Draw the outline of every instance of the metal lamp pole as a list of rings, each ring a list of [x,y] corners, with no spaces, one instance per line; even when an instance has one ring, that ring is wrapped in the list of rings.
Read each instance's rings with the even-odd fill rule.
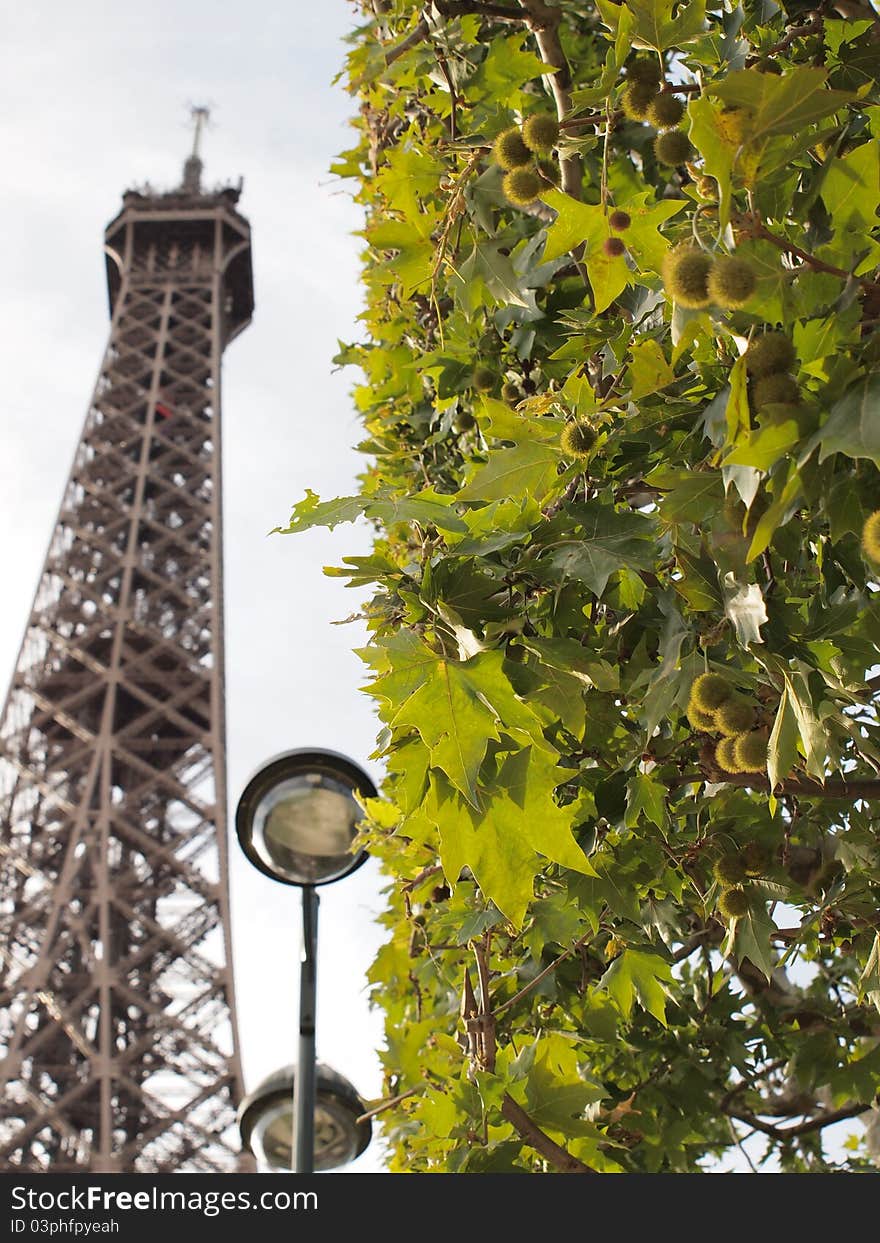
[[[309,1174],[314,1173],[314,1126],[316,1095],[316,1002],[317,942],[319,898],[314,886],[308,885],[302,887],[302,942],[300,980],[298,1058],[294,1089],[294,1121],[293,1144],[295,1172]]]

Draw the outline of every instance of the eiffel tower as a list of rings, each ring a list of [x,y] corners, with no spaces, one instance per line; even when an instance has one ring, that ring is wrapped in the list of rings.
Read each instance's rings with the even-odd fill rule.
[[[112,328],[34,600],[0,726],[0,1171],[229,1172],[253,1168],[241,1154],[234,1119],[241,1079],[231,967],[227,867],[220,449],[221,354],[251,320],[253,297],[249,224],[235,209],[242,186],[203,190],[199,145],[208,111],[197,108],[193,146],[177,190],[131,189],[104,234]]]

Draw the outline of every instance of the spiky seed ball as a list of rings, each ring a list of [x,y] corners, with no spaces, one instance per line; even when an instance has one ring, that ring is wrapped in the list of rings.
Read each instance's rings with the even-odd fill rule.
[[[794,347],[790,339],[780,332],[772,331],[754,339],[745,352],[746,369],[750,375],[756,378],[772,373],[790,371],[796,359]]]
[[[723,771],[730,773],[734,773],[742,771],[736,759],[734,745],[736,740],[732,738],[722,738],[715,747],[714,757],[716,762]]]
[[[502,184],[504,193],[510,202],[517,206],[527,206],[536,200],[542,189],[542,183],[538,174],[528,168],[516,168],[506,174]]]
[[[502,400],[510,404],[518,401],[521,395],[517,385],[510,381],[505,381],[502,387],[501,392]]]
[[[652,102],[648,111],[648,121],[659,130],[675,128],[680,122],[684,114],[684,107],[680,100],[674,95],[661,93]]]
[[[694,247],[685,246],[668,252],[663,261],[663,277],[665,288],[675,301],[685,308],[696,309],[708,306],[710,301],[707,282],[712,263],[711,257],[705,252]]]
[[[645,121],[647,117],[649,108],[658,93],[655,84],[633,81],[625,88],[621,100],[621,107],[626,117],[635,121]]]
[[[566,424],[561,434],[560,444],[563,451],[568,457],[583,458],[588,457],[596,442],[596,432],[588,423],[581,421],[573,421]]]
[[[740,854],[728,854],[718,859],[715,863],[713,869],[713,878],[726,887],[739,885],[745,879],[746,873]]]
[[[611,229],[617,232],[623,232],[630,228],[632,222],[630,214],[623,210],[618,209],[611,212],[608,219],[608,222]]]
[[[493,154],[496,162],[502,169],[510,170],[529,165],[532,161],[532,153],[526,145],[518,127],[512,127],[500,133],[495,140],[493,147]]]
[[[473,371],[471,381],[473,388],[480,392],[489,392],[494,388],[495,382],[495,374],[492,369],[483,365],[478,365]]]
[[[715,714],[707,712],[702,709],[691,699],[688,704],[686,712],[688,721],[695,731],[706,733],[715,731]]]
[[[626,66],[627,79],[635,82],[658,85],[662,77],[662,68],[660,62],[651,57],[637,57]]]
[[[625,253],[626,247],[624,243],[620,238],[614,237],[608,237],[603,243],[602,249],[607,256],[612,257],[619,257]]]
[[[768,754],[768,737],[760,731],[751,731],[738,736],[734,741],[734,756],[742,771],[756,773],[766,770]]]
[[[714,714],[715,728],[726,737],[734,738],[738,735],[749,731],[754,724],[754,709],[747,703],[741,700],[730,699],[718,708]]]
[[[560,174],[558,166],[552,158],[543,158],[538,160],[538,168],[541,174],[547,181],[553,185],[558,185],[560,178]]]
[[[708,277],[708,288],[712,300],[718,307],[736,308],[745,304],[754,292],[756,284],[755,272],[748,262],[734,256],[720,256],[715,259]]]
[[[525,145],[530,151],[541,155],[545,155],[551,152],[558,141],[560,132],[559,121],[549,113],[536,113],[527,119],[522,128],[522,139]]]
[[[690,697],[692,702],[704,712],[713,713],[731,698],[732,690],[730,683],[724,677],[715,673],[707,672],[698,676],[692,684]]]
[[[654,141],[654,152],[658,163],[668,166],[677,166],[683,164],[690,156],[693,150],[692,146],[687,136],[680,130],[672,129],[660,133]]]
[[[752,397],[755,408],[759,410],[770,404],[797,404],[800,395],[799,388],[796,380],[791,376],[782,372],[771,372],[755,381],[752,388]]]
[[[734,147],[739,147],[745,141],[751,128],[752,114],[748,109],[735,107],[723,108],[716,120],[716,124],[718,132],[723,141]]]
[[[723,891],[719,897],[718,908],[725,918],[732,919],[744,916],[748,911],[749,907],[748,898],[745,890],[738,886]]]
[[[740,857],[746,876],[755,876],[764,875],[768,870],[772,861],[770,851],[758,841],[752,840],[745,844],[740,853]]]
[[[453,429],[459,433],[465,432],[473,428],[476,424],[476,420],[472,414],[466,411],[460,411],[456,416],[453,422]]]
[[[864,555],[872,562],[880,565],[880,510],[874,512],[866,519],[862,529],[861,544]]]

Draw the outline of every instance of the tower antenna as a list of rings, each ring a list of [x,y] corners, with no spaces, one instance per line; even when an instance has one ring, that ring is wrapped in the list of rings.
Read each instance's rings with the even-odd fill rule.
[[[182,189],[187,194],[199,194],[201,190],[201,177],[203,166],[200,154],[201,138],[210,116],[210,109],[204,105],[196,105],[189,108],[194,129],[192,149],[191,153],[184,163]]]

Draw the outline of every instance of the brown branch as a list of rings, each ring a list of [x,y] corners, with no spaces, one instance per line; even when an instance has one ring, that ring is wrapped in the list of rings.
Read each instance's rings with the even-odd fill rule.
[[[472,15],[483,16],[493,20],[504,22],[523,23],[523,16],[521,12],[510,7],[493,3],[485,3],[480,0],[435,0],[435,6],[443,17],[454,17],[464,15]]]
[[[722,1107],[727,1116],[737,1120],[777,1140],[786,1140],[816,1131],[865,1112],[871,1108],[871,1103],[857,1102],[819,1115],[802,1123],[787,1127],[780,1127],[766,1122],[748,1111],[731,1109]]]
[[[751,56],[746,59],[745,63],[748,67],[759,61],[773,56],[785,50],[800,37],[810,34],[822,28],[824,19],[820,13],[814,13],[807,22],[791,28],[787,34],[781,40],[759,55]]]
[[[854,280],[865,288],[875,289],[880,288],[880,283],[868,277],[860,277],[846,270],[827,263],[785,238],[779,236],[768,230],[764,224],[753,217],[742,216],[737,218],[736,223],[740,224],[750,236],[767,241],[781,251],[798,258],[807,266],[813,270],[833,275],[843,280]]]
[[[821,798],[861,798],[868,799],[880,797],[880,779],[860,779],[848,780],[829,778],[823,784],[808,778],[789,778],[779,782],[772,793],[792,793]],[[710,774],[701,771],[682,774],[668,783],[671,789],[693,783],[706,781],[770,791],[769,778],[759,773],[736,774],[719,772]]]
[[[542,0],[519,0],[520,5],[527,15],[526,22],[535,37],[539,52],[544,62],[555,67],[546,77],[556,105],[557,116],[560,122],[571,109],[571,71],[560,42],[558,31],[560,10],[547,6]],[[575,152],[560,155],[560,178],[562,191],[580,201],[582,194],[582,164],[580,155]]]
[[[406,891],[411,891],[417,887],[426,880],[433,876],[442,872],[442,865],[437,864],[426,867],[412,879],[406,882],[402,885],[402,889]]]
[[[512,1125],[524,1141],[561,1173],[584,1174],[594,1174],[598,1172],[582,1162],[548,1136],[534,1121],[530,1116],[507,1092],[503,1097],[501,1109],[502,1116]]]
[[[593,936],[592,930],[578,940],[570,947],[563,952],[511,998],[495,1010],[496,1017],[513,1006],[525,996],[555,970]]]
[[[430,35],[430,29],[426,20],[422,18],[410,34],[385,55],[385,65],[389,66],[411,49]]]
[[[378,1105],[358,1116],[356,1120],[357,1124],[367,1121],[398,1104],[424,1090],[424,1085],[420,1085],[409,1089],[393,1097],[381,1101]]]

